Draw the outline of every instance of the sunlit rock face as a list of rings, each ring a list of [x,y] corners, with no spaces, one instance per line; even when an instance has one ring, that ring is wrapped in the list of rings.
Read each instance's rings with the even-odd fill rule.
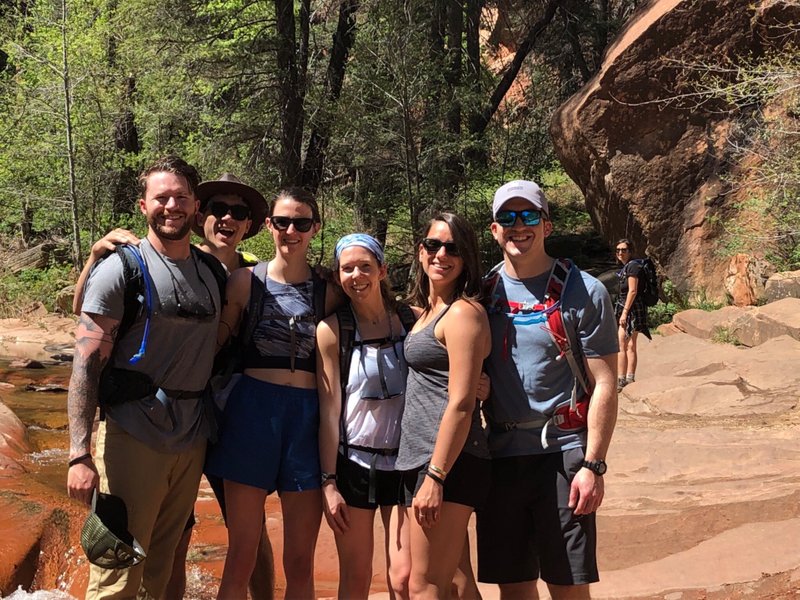
[[[601,70],[587,85],[558,109],[551,123],[551,136],[564,168],[583,190],[594,224],[609,242],[625,237],[656,260],[662,275],[668,277],[681,292],[705,290],[711,298],[725,298],[724,283],[730,260],[719,248],[720,220],[731,218],[750,190],[731,189],[727,176],[732,174],[731,149],[732,114],[721,101],[701,99],[696,94],[704,65],[729,66],[776,51],[799,36],[786,25],[800,21],[800,4],[789,2],[738,0],[654,0],[641,8],[607,51]]]
[[[25,426],[15,414],[4,404],[0,401],[0,472],[17,471],[24,471],[24,467],[18,462],[23,456],[31,451],[31,446],[27,436],[27,430]]]

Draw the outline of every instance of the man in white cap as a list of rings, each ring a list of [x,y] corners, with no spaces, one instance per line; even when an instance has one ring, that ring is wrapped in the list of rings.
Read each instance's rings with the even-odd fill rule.
[[[493,478],[489,501],[478,514],[479,581],[499,584],[503,600],[537,598],[536,581],[541,575],[553,598],[589,598],[589,584],[598,580],[595,551],[596,545],[595,512],[603,500],[605,460],[616,420],[616,356],[618,349],[615,318],[610,298],[602,283],[566,262],[548,256],[544,242],[553,230],[546,198],[536,182],[516,180],[499,187],[493,199],[491,232],[503,252],[504,263],[490,279],[492,291],[488,307],[493,345],[486,369],[492,383],[491,398],[483,406],[488,421]],[[566,353],[550,332],[560,321],[573,348]],[[594,387],[577,402],[578,381],[587,377]],[[560,310],[561,319],[555,324],[552,312]],[[547,295],[560,297],[560,303],[548,300]]]

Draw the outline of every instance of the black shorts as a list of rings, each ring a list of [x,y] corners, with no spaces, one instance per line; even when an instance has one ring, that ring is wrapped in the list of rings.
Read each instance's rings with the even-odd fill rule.
[[[397,471],[391,471],[375,470],[374,488],[375,502],[369,502],[370,482],[370,470],[344,457],[341,453],[337,453],[336,482],[338,489],[348,506],[365,509],[375,509],[381,506],[395,506],[400,504],[400,495],[401,473]]]
[[[476,508],[483,506],[487,500],[491,478],[491,460],[474,456],[462,451],[447,475],[443,488],[443,500]],[[425,479],[428,468],[427,463],[419,468],[403,472],[403,505],[411,507],[413,499]]]
[[[596,562],[596,531],[595,514],[576,516],[568,506],[570,484],[584,457],[583,448],[541,455],[500,458],[492,460],[492,483],[488,501],[483,509],[477,512],[478,566],[478,580],[487,583],[518,583],[537,580],[540,576],[547,583],[558,585],[576,585],[592,583],[599,580]]]

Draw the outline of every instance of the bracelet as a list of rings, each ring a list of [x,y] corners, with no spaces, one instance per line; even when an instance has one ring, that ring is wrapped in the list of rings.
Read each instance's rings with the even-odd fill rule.
[[[435,474],[430,471],[426,471],[425,475],[433,480],[439,484],[443,486],[445,482],[444,479]]]
[[[92,457],[91,453],[85,453],[85,454],[69,460],[68,462],[68,466],[71,467],[82,462],[87,459],[91,459]]]
[[[428,469],[438,475],[443,479],[447,477],[448,472],[432,464],[428,465]]]

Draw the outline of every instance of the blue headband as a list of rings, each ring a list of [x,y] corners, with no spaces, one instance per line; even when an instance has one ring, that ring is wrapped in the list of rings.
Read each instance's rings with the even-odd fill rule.
[[[385,261],[384,252],[380,243],[373,237],[364,233],[355,233],[346,235],[339,239],[335,246],[334,257],[334,268],[338,268],[341,252],[348,247],[357,246],[365,248],[375,256],[379,265],[383,265]]]

